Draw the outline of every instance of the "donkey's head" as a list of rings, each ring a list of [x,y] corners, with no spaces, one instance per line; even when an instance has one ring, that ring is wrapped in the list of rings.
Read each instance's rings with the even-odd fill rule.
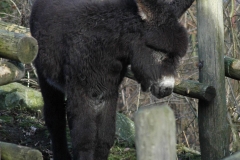
[[[155,97],[160,98],[167,96],[171,94],[173,90],[175,79],[174,79],[178,62],[180,58],[186,54],[188,42],[187,33],[185,29],[178,21],[178,19],[183,12],[178,10],[186,10],[186,7],[181,9],[176,10],[176,6],[172,6],[173,2],[170,0],[136,0],[138,8],[139,14],[143,21],[144,29],[142,39],[143,46],[137,52],[144,54],[145,59],[144,64],[138,64],[136,65],[132,64],[133,71],[138,69],[142,65],[140,73],[136,75],[138,76],[143,90],[144,91],[150,90]]]

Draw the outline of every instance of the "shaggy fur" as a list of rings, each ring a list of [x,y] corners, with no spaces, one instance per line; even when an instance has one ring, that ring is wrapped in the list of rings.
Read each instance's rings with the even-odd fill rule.
[[[39,48],[39,53],[34,63],[37,69],[41,89],[44,101],[44,113],[46,124],[51,135],[54,160],[70,160],[71,158],[67,148],[66,133],[66,112],[72,140],[73,154],[73,160],[106,160],[110,149],[114,141],[115,129],[116,107],[118,95],[118,88],[125,74],[128,65],[131,64],[132,70],[137,80],[141,85],[143,91],[151,91],[153,95],[159,98],[169,95],[172,92],[175,72],[179,58],[185,55],[188,45],[186,30],[178,23],[178,19],[191,4],[194,0],[177,0],[167,3],[162,0],[122,0],[106,0],[102,1],[98,0],[36,0],[32,10],[30,25],[32,36],[38,40]]]

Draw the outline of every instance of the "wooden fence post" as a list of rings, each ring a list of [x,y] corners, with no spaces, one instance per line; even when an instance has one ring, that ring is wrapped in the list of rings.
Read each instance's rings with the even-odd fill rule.
[[[161,105],[155,104],[150,106],[141,107],[135,114],[135,130],[136,132],[135,141],[137,152],[137,160],[176,160],[176,127],[174,114],[170,107],[166,105]]]
[[[240,158],[240,152],[237,152],[232,155],[222,160],[239,160]]]
[[[199,61],[203,64],[199,71],[199,79],[200,83],[204,83],[213,86],[216,90],[216,97],[209,102],[203,100],[199,100],[199,108],[198,112],[199,122],[199,136],[200,140],[201,156],[202,160],[218,160],[223,158],[229,155],[229,140],[230,134],[227,119],[226,95],[225,90],[224,51],[224,37],[223,14],[222,0],[198,0],[197,2],[198,12],[197,10],[198,26],[198,43]]]

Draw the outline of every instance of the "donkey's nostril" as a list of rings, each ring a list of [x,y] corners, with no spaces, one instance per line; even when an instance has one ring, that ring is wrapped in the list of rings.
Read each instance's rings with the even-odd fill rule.
[[[159,87],[158,86],[154,84],[154,85],[151,86],[150,91],[153,93],[157,93],[159,89]]]
[[[167,87],[167,89],[166,87],[164,93],[165,95],[166,96],[170,95],[173,91],[173,88],[171,88]]]
[[[173,89],[174,88],[169,87],[154,85],[152,85],[150,90],[153,95],[158,98],[162,98],[168,96],[172,93]]]
[[[173,90],[173,88],[167,87],[166,89],[165,87],[165,92],[172,92]]]
[[[164,97],[164,93],[162,92],[160,87],[158,86],[160,85],[154,84],[152,85],[150,90],[153,95],[158,98],[163,98]]]
[[[150,90],[153,95],[158,98],[162,98],[168,96],[172,93],[174,85],[175,80],[174,77],[168,77],[164,76],[166,77],[162,77],[162,79],[156,82],[151,86]]]

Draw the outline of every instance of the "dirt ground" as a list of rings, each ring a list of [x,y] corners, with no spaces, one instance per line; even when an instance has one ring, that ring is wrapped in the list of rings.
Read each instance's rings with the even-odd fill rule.
[[[17,109],[13,109],[9,110],[1,110],[0,113],[0,141],[26,146],[30,147],[35,148],[41,151],[45,160],[49,160],[52,157],[50,139],[49,134],[42,118],[36,116],[33,112],[25,110]]]
[[[5,142],[12,143],[33,148],[40,150],[42,152],[44,160],[52,160],[51,144],[50,137],[46,127],[44,124],[43,116],[42,118],[41,113],[37,113],[26,109],[22,109],[18,107],[12,109],[4,110],[0,110],[0,141]],[[136,156],[135,149],[127,147],[123,141],[116,139],[116,142],[114,146],[111,150],[108,160],[136,160]],[[69,143],[69,148],[71,152],[71,145],[69,135],[68,137]]]

